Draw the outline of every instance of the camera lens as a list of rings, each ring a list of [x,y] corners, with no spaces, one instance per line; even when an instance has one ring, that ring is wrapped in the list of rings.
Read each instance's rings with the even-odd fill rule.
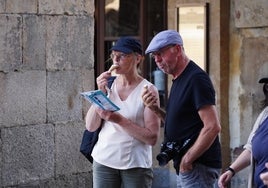
[[[164,152],[161,153],[156,156],[157,161],[158,159],[159,165],[160,166],[165,166],[169,161],[170,160],[168,154]]]

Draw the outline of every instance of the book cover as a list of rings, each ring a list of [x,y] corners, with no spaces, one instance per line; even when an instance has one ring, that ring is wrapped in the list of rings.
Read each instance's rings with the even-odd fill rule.
[[[100,90],[93,90],[95,91],[90,91],[81,93],[82,96],[90,102],[95,105],[96,105],[104,110],[113,111],[117,111],[121,109],[116,105]]]

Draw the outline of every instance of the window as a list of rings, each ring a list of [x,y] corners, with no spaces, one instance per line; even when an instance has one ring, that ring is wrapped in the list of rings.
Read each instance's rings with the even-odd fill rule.
[[[105,31],[104,32],[104,52],[105,62],[104,66],[105,70],[108,70],[112,63],[113,62],[109,60],[109,54],[110,54],[109,50],[114,44],[117,39],[121,36],[132,36],[137,38],[140,39],[140,34],[139,32],[140,24],[139,20],[140,16],[140,0],[123,1],[117,0],[105,0],[105,6],[104,27]]]
[[[167,0],[119,0],[95,0],[95,49],[95,74],[96,76],[108,69],[111,66],[112,62],[109,58],[110,56],[110,52],[109,50],[118,39],[119,37],[128,35],[136,38],[141,41],[142,46],[144,51],[155,34],[162,30],[166,29],[166,20]],[[154,81],[156,66],[154,62],[150,58],[146,56],[144,63],[140,66],[142,75],[154,84]]]
[[[147,46],[154,35],[158,32],[162,30],[166,29],[166,0],[149,0],[145,1],[141,0],[95,0],[95,59],[96,75],[98,75],[102,72],[106,70],[110,67],[111,61],[109,61],[109,50],[117,39],[122,36],[128,35],[136,38],[141,41],[144,51]],[[141,69],[143,76],[150,80],[151,72],[155,65],[151,65],[147,59]]]
[[[183,39],[184,43],[184,47],[186,52],[192,60],[196,63],[202,68],[207,71],[208,69],[207,54],[208,50],[207,34],[208,36],[208,26],[207,19],[208,21],[207,10],[208,4],[202,5],[199,4],[195,5],[189,5],[185,4],[187,5],[179,5],[177,8],[177,19],[176,21],[177,29],[181,35]]]

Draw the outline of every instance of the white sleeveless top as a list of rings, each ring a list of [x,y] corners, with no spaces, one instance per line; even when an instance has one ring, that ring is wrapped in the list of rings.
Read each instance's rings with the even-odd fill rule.
[[[146,168],[150,168],[152,165],[152,147],[149,145],[147,145],[131,136],[121,128],[118,124],[107,121],[105,121],[101,130],[98,141],[95,146],[93,150],[92,155],[95,161],[101,164],[112,168],[119,169],[128,169],[137,167]],[[143,79],[124,101],[121,100],[116,89],[116,82],[112,85],[110,94],[109,98],[121,109],[116,113],[119,113],[133,122],[142,127],[144,127],[144,105],[141,96],[143,89],[144,85],[153,85],[145,79]]]

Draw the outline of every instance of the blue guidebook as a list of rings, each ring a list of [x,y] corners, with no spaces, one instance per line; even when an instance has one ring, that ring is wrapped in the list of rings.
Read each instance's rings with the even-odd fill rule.
[[[90,91],[81,93],[82,96],[90,102],[95,105],[103,109],[104,110],[113,111],[117,111],[121,109],[116,105],[100,90],[93,90],[95,91]]]

